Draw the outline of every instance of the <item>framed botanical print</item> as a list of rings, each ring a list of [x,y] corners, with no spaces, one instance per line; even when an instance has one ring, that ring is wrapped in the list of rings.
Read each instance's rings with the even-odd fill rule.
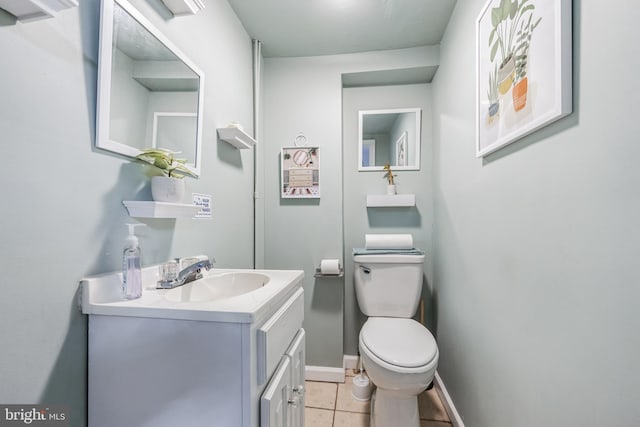
[[[477,66],[476,75],[476,154],[479,158],[493,152],[569,114],[572,110],[572,44],[571,0],[488,0],[476,21]]]

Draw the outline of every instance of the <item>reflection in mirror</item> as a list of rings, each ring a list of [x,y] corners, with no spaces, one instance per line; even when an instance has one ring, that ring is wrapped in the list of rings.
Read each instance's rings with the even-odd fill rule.
[[[183,140],[196,141],[197,117],[196,113],[154,112],[153,127],[152,146],[164,148],[174,151],[180,151],[179,157],[187,159],[187,163],[194,164],[196,159],[195,146],[181,143]]]
[[[420,145],[421,135],[420,131],[421,115],[421,108],[407,108],[403,109],[374,110],[359,111],[358,171],[376,171],[383,170],[383,166],[387,163],[393,166],[393,170],[420,170]]]
[[[134,158],[142,148],[151,147],[164,148],[180,152],[179,158],[187,158],[187,165],[194,173],[199,174],[200,167],[203,85],[204,76],[200,70],[187,58],[145,18],[125,0],[103,0],[102,7],[98,87],[98,113],[96,147]]]

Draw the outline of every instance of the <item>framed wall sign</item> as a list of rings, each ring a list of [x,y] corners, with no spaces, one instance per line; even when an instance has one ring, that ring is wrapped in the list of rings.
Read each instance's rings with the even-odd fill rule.
[[[281,198],[320,198],[319,169],[319,147],[304,147],[283,147],[281,151]]]
[[[569,114],[572,110],[572,80],[571,43],[572,39],[571,0],[488,0],[476,21],[476,156],[482,157]]]

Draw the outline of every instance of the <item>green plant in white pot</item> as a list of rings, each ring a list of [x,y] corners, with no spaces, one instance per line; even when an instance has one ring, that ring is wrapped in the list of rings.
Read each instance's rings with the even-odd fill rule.
[[[185,166],[186,159],[179,159],[174,156],[180,152],[175,152],[167,149],[159,148],[147,148],[141,150],[140,154],[135,157],[139,160],[151,164],[161,171],[163,175],[153,176],[151,180],[151,184],[152,196],[155,201],[162,202],[180,202],[184,196],[185,188],[185,184],[183,178],[186,176],[197,177],[190,169]]]

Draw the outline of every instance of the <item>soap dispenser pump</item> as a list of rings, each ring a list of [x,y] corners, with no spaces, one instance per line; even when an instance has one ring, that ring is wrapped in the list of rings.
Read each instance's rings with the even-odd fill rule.
[[[129,300],[141,297],[142,293],[141,260],[141,254],[138,237],[134,234],[136,226],[145,226],[145,224],[137,224],[127,223],[129,233],[125,240],[125,245],[123,253],[123,294],[124,298]]]

